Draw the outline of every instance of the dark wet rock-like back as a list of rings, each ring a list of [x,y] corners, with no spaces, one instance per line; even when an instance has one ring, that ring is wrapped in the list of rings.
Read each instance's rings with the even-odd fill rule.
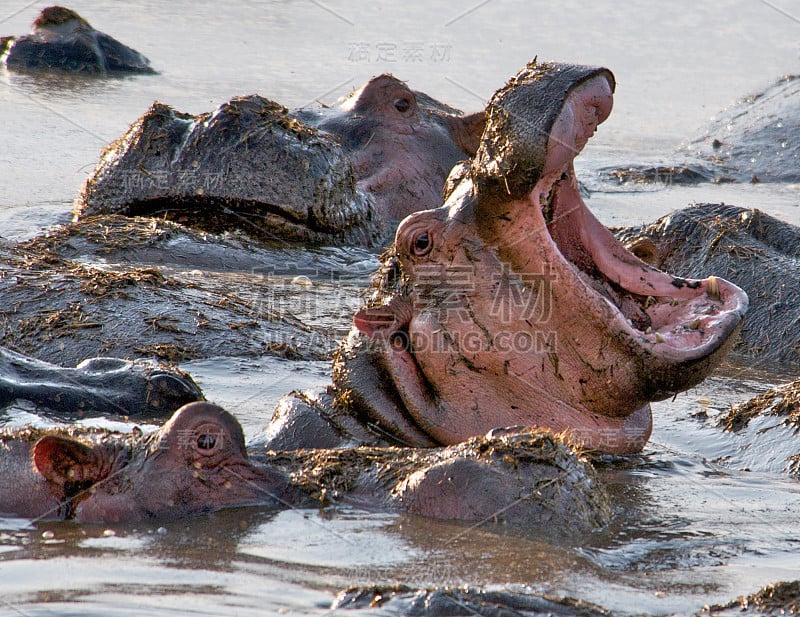
[[[795,615],[800,614],[800,581],[787,581],[767,585],[755,593],[746,596],[742,596],[725,604],[718,604],[704,608],[701,612],[697,612],[698,616],[710,615],[720,617],[748,616],[755,615],[759,616],[776,615]]]
[[[649,225],[618,230],[617,235],[635,254],[656,267],[686,277],[707,273],[730,280],[745,290],[750,298],[749,312],[743,321],[740,337],[734,351],[767,366],[774,363],[793,368],[800,366],[800,305],[797,301],[797,282],[800,278],[800,229],[758,210],[720,204],[697,204],[667,215]]]
[[[639,184],[682,185],[710,182],[721,183],[800,182],[800,76],[790,75],[782,78],[765,90],[747,97],[718,114],[701,136],[680,147],[675,155],[676,162],[669,164],[641,165],[634,162],[626,167],[600,169],[601,176],[620,184],[635,185]]]
[[[123,136],[108,148],[76,203],[76,212],[81,216],[103,213],[139,215],[160,214],[210,232],[238,229],[267,241],[303,240],[318,241],[332,237],[368,245],[375,230],[373,206],[358,188],[347,158],[333,137],[307,126],[292,117],[286,108],[259,96],[233,98],[213,112],[193,117],[156,102]]]
[[[82,17],[70,9],[58,6],[51,6],[43,10],[34,22],[31,34],[18,37],[5,37],[0,40],[0,61],[10,70],[78,73],[90,75],[102,75],[126,73],[154,73],[147,58],[138,52],[104,33],[96,30]]]
[[[707,128],[703,137],[688,144],[685,151],[718,167],[715,177],[727,177],[740,182],[800,182],[800,76],[785,76],[765,90],[750,96],[718,115],[712,124]]]
[[[465,587],[455,588],[447,587],[427,589],[417,589],[404,585],[393,586],[353,587],[340,591],[332,605],[331,609],[370,609],[370,615],[405,615],[411,617],[536,617],[542,616],[565,617],[607,617],[610,613],[601,607],[579,600],[538,595],[516,591],[493,590]]]
[[[184,250],[193,244],[195,252],[202,253],[206,237],[165,221],[106,217],[92,218],[17,245],[0,248],[0,268],[9,274],[0,278],[4,307],[0,313],[0,344],[48,362],[71,365],[93,356],[148,357],[177,362],[207,357],[238,355],[273,355],[298,359],[319,359],[327,357],[337,342],[287,313],[276,310],[282,295],[292,290],[267,276],[268,272],[248,270],[237,273],[186,270],[167,272],[153,264],[103,263],[103,250],[94,243],[101,243],[111,256],[124,245],[130,250],[129,256],[158,247],[169,253],[169,238],[182,241]],[[72,237],[76,244],[93,245],[96,250],[90,261],[60,257],[58,250],[69,250]]]

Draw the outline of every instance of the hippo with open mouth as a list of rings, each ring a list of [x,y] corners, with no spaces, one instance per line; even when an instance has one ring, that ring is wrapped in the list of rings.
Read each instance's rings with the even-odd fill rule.
[[[442,207],[413,214],[402,221],[369,304],[354,316],[355,327],[334,364],[333,412],[325,418],[334,427],[326,436],[317,419],[307,421],[315,430],[305,432],[306,417],[324,414],[324,403],[284,401],[266,435],[267,442],[279,447],[304,446],[321,439],[355,438],[351,418],[386,439],[419,446],[455,443],[499,426],[536,426],[567,433],[575,444],[618,455],[641,450],[650,435],[652,421],[649,402],[663,399],[698,383],[718,364],[732,346],[749,300],[740,288],[720,278],[688,279],[669,275],[637,259],[589,212],[579,193],[572,161],[611,110],[615,80],[608,69],[533,62],[494,95],[487,109],[487,127],[475,158],[453,173],[461,177]]]
[[[484,123],[483,112],[466,115],[420,92],[413,91],[400,80],[386,73],[372,79],[333,108],[290,110],[258,95],[233,98],[212,112],[193,116],[157,102],[106,150],[75,202],[75,218],[99,214],[157,216],[214,233],[237,229],[261,240],[373,245],[386,238],[407,213],[440,205],[443,182],[455,163],[474,154]]]
[[[84,19],[73,10],[58,5],[44,8],[34,22],[32,33],[19,37],[0,37],[0,62],[11,70],[38,71],[52,71],[98,75],[118,73],[155,73],[146,57],[108,35],[95,29]]]
[[[531,426],[567,433],[575,444],[607,453],[638,452],[648,440],[652,422],[649,404],[699,383],[720,361],[731,347],[749,302],[744,291],[720,278],[685,278],[668,275],[634,256],[588,211],[579,194],[572,161],[611,110],[614,79],[609,70],[533,62],[493,97],[486,112],[487,125],[474,159],[453,171],[448,199],[440,208],[411,214],[400,224],[367,306],[355,314],[355,327],[334,359],[332,388],[317,398],[291,396],[281,402],[262,440],[274,449],[371,444],[425,446],[453,444],[498,427]]]

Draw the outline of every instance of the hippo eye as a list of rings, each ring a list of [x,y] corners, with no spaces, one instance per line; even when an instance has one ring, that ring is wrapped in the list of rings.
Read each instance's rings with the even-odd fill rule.
[[[407,112],[411,106],[411,102],[406,98],[399,98],[394,101],[394,105],[398,112],[403,113]]]
[[[433,243],[428,232],[424,231],[414,237],[411,243],[411,253],[416,256],[420,257],[429,253],[433,247]]]
[[[216,446],[217,438],[215,435],[206,434],[198,435],[197,441],[197,445],[198,449],[203,450],[211,450]]]

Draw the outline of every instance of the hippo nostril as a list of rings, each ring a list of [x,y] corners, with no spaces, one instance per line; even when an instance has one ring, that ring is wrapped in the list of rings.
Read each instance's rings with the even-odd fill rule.
[[[405,331],[399,330],[392,334],[390,341],[391,347],[396,351],[410,351],[410,343],[408,335]]]
[[[198,449],[203,450],[209,450],[213,449],[216,445],[217,441],[217,437],[214,435],[207,434],[203,434],[198,436],[197,441],[197,445]]]
[[[398,112],[403,113],[407,112],[411,107],[410,101],[406,98],[401,98],[394,101],[394,105]]]

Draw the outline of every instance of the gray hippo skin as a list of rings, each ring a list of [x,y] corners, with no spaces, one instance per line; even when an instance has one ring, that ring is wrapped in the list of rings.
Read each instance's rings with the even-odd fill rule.
[[[800,305],[797,300],[796,281],[800,279],[800,229],[756,209],[748,209],[722,204],[696,204],[662,217],[652,224],[615,230],[618,238],[636,255],[655,267],[687,277],[710,274],[730,280],[745,290],[750,298],[750,307],[742,325],[740,338],[733,350],[733,358],[740,358],[750,366],[755,362],[760,368],[800,369]]]
[[[135,362],[112,358],[95,357],[84,361],[74,368],[66,368],[33,359],[0,347],[0,409],[19,401],[27,401],[34,404],[41,414],[64,414],[73,421],[87,415],[100,415],[166,417],[183,405],[203,398],[202,392],[189,376],[181,371],[149,362]]]
[[[607,617],[610,613],[601,607],[580,600],[504,590],[486,590],[478,588],[460,587],[456,588],[442,587],[427,589],[417,589],[404,585],[392,586],[353,587],[340,591],[330,609],[369,610],[369,615],[401,615],[412,617],[536,617],[544,616],[563,617]]]
[[[476,439],[450,448],[411,451],[391,448],[282,453],[246,450],[241,427],[232,415],[210,403],[194,402],[179,409],[162,428],[151,434],[121,434],[95,429],[26,429],[0,433],[0,515],[105,522],[175,519],[230,507],[254,505],[275,508],[348,502],[375,509],[402,511],[436,518],[475,521],[492,520],[530,530],[556,529],[559,534],[586,533],[607,523],[611,514],[610,500],[590,464],[554,436],[532,432]]]
[[[621,183],[693,184],[706,181],[719,182],[800,182],[800,76],[790,75],[781,78],[766,90],[749,96],[719,114],[700,136],[679,149],[679,154],[684,156],[684,162],[673,165],[642,166],[638,165],[604,171]]]
[[[597,605],[570,598],[543,596],[530,592],[459,587],[449,588],[415,589],[402,584],[393,586],[351,587],[340,592],[332,604],[332,609],[367,610],[369,615],[403,615],[411,617],[538,617],[542,616],[571,617],[609,617],[611,612]],[[771,615],[794,615],[800,613],[800,580],[770,584],[757,592],[726,603],[706,606],[696,612],[694,617],[739,617]]]
[[[10,70],[33,71],[50,71],[99,75],[122,73],[138,73],[151,74],[155,72],[146,57],[104,33],[94,30],[90,24],[73,10],[58,6],[44,8],[33,24],[33,28],[30,34],[18,37],[0,37],[0,61]]]
[[[328,359],[337,342],[324,332],[317,331],[286,312],[280,313],[273,308],[278,294],[292,294],[292,287],[271,280],[267,260],[258,252],[244,262],[246,251],[234,242],[216,243],[205,235],[169,222],[118,217],[93,218],[53,230],[23,243],[0,245],[0,289],[5,303],[0,312],[0,344],[43,361],[72,366],[89,357],[152,358],[173,363],[211,357],[274,355],[296,359]],[[167,271],[156,267],[166,256],[183,257],[180,270]],[[219,264],[241,267],[234,273],[216,270]],[[136,257],[151,258],[147,263],[136,262]],[[202,275],[193,269],[204,268]]]
[[[664,399],[701,381],[731,348],[748,300],[743,290],[717,277],[687,279],[663,273],[630,254],[590,213],[579,195],[572,160],[611,110],[614,79],[607,69],[533,62],[491,98],[487,111],[487,129],[472,163],[453,173],[462,176],[442,208],[412,214],[401,223],[366,307],[354,315],[355,327],[334,360],[333,387],[316,398],[294,396],[282,401],[262,438],[274,448],[330,446],[363,441],[367,431],[374,441],[420,446],[456,443],[496,427],[535,426],[569,434],[575,444],[615,454],[638,452],[648,440],[652,423],[649,401]]]
[[[293,111],[257,95],[233,98],[212,112],[193,117],[156,102],[122,137],[108,147],[75,203],[75,217],[97,214],[153,215],[214,232],[237,229],[263,241],[372,245],[385,238],[408,213],[440,205],[442,184],[455,163],[474,154],[483,126],[483,112],[467,116],[409,87],[389,74],[376,77],[333,108]]]

